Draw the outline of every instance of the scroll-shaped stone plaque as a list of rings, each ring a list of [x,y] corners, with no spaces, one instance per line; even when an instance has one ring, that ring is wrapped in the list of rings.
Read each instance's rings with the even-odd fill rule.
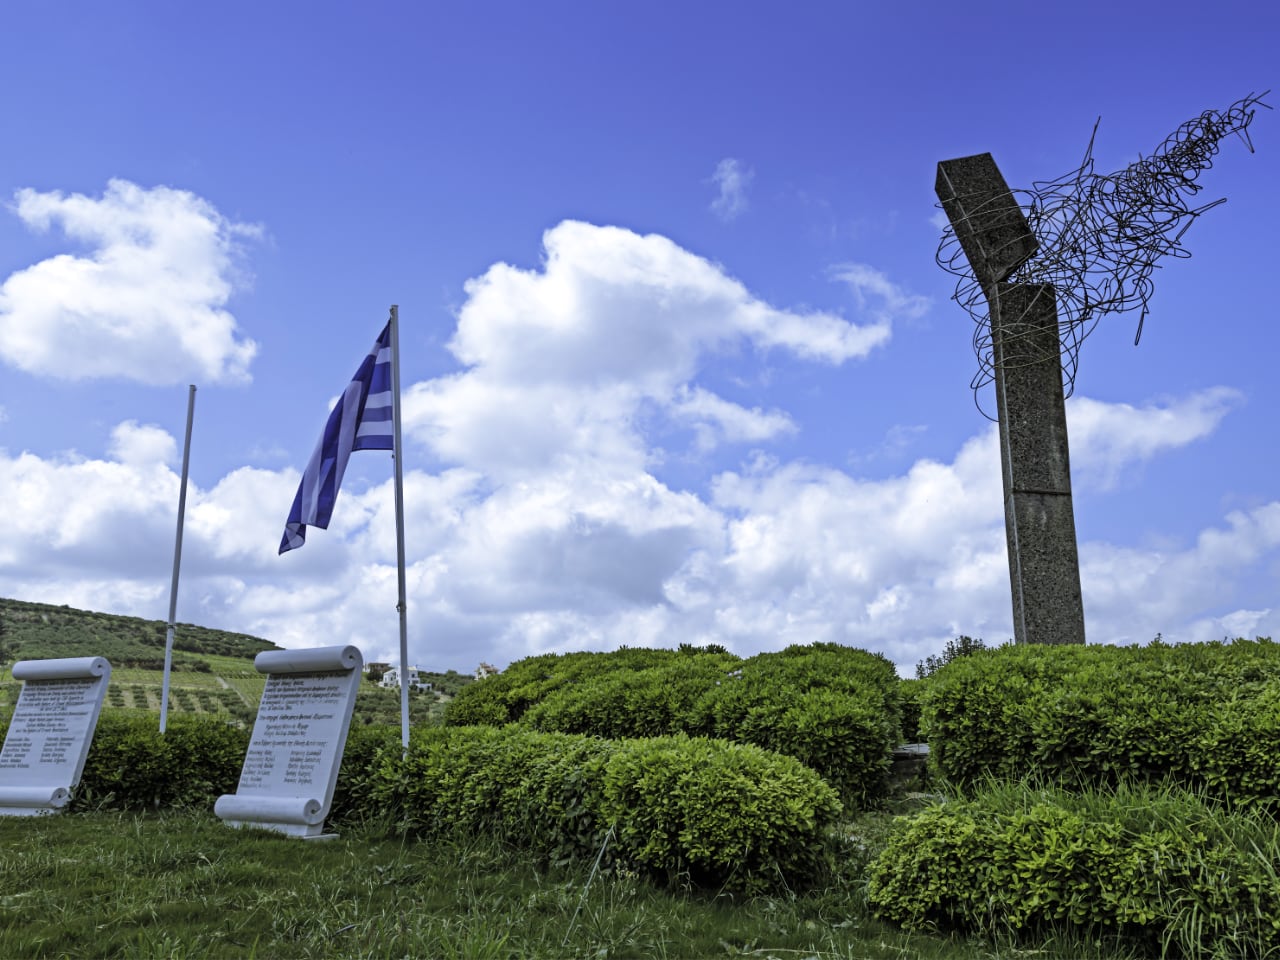
[[[108,661],[100,657],[72,658],[18,661],[11,672],[23,684],[0,755],[0,815],[23,816],[57,813],[66,805],[80,779],[112,671]]]
[[[229,825],[261,827],[304,839],[321,837],[324,819],[329,811],[362,672],[363,657],[355,646],[340,645],[302,650],[269,651],[258,654],[254,665],[267,679],[236,793],[221,796],[215,803],[215,814]]]

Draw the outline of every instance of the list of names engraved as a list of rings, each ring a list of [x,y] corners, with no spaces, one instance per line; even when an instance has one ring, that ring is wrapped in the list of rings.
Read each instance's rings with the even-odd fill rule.
[[[261,701],[249,748],[247,752],[237,792],[300,795],[325,790],[340,743],[345,712],[345,700],[350,684],[347,673],[269,674]]]
[[[101,678],[76,678],[72,679],[30,680],[23,685],[0,756],[0,771],[22,771],[22,779],[29,783],[47,782],[65,784],[76,771],[100,695]]]

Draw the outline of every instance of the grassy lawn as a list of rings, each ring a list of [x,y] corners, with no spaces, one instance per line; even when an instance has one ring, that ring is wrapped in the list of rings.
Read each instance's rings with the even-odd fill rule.
[[[226,828],[209,813],[97,814],[30,819],[0,818],[0,957],[509,958],[637,958],[770,957],[778,960],[916,958],[1047,960],[1109,955],[1089,947],[1025,950],[907,935],[867,917],[861,894],[861,863],[849,863],[849,874],[828,888],[800,895],[742,901],[706,894],[659,890],[626,875],[592,875],[590,864],[546,872],[489,840],[427,844],[400,841],[382,826],[344,827],[337,841],[309,842]]]

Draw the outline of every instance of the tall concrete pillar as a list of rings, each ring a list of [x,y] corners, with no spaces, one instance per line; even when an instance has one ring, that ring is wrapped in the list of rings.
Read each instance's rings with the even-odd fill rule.
[[[1008,283],[1009,275],[1037,252],[1034,235],[989,153],[939,163],[935,189],[989,304],[1015,639],[1019,643],[1085,643],[1084,624],[1073,508],[1056,304],[1052,285]]]

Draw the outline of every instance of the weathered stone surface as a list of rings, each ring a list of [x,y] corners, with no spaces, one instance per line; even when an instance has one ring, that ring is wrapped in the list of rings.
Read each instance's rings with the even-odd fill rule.
[[[1036,252],[1037,243],[1023,214],[990,153],[944,161],[938,163],[935,191],[977,278],[984,288],[995,282],[1003,281]]]
[[[1085,642],[1084,622],[1072,499],[1070,494],[1020,491],[1006,497],[1005,510],[1013,605],[1015,641],[1048,644]]]
[[[987,297],[990,314],[1015,635],[1016,642],[1083,643],[1085,637],[1070,478],[1069,449],[1062,384],[1056,303],[1052,285],[1005,283],[1010,274],[1036,252],[1036,244],[1023,214],[989,153],[939,163],[936,190],[970,264]]]
[[[1001,438],[1005,496],[1016,491],[1071,493],[1069,448],[1062,383],[1057,318],[1053,288],[1046,285],[1013,285],[1001,283],[991,304],[993,351],[996,368],[997,407]]]

